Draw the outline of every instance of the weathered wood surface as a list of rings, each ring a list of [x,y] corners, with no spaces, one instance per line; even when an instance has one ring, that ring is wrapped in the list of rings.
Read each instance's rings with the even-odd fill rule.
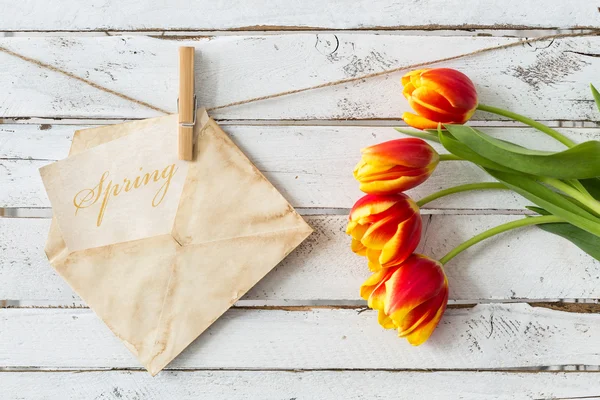
[[[123,3],[116,0],[98,0],[82,2],[75,0],[63,0],[55,7],[49,8],[47,2],[40,0],[23,0],[19,1],[1,0],[0,5],[0,31],[54,31],[205,30],[244,29],[256,30],[315,29],[359,29],[462,28],[486,27],[503,29],[510,28],[567,28],[596,27],[600,22],[596,3],[588,0],[553,1],[535,0],[524,3],[516,0],[509,0],[502,3],[486,2],[484,8],[478,0],[457,1],[431,0],[423,1],[401,0],[362,0],[353,2],[351,7],[342,0],[327,1],[309,0],[291,3],[274,0],[244,3],[219,0],[194,4],[183,0],[140,1]]]
[[[366,398],[382,400],[389,399],[392,392],[395,400],[434,399],[492,400],[559,399],[592,399],[600,393],[600,380],[597,373],[526,373],[504,372],[445,372],[345,371],[163,371],[154,378],[141,371],[92,371],[88,372],[0,372],[0,395],[8,399],[47,400],[71,400],[92,399],[115,400],[131,399],[160,400],[213,400],[218,399],[241,400],[253,399],[268,400],[294,399],[299,400],[362,400]]]
[[[477,245],[456,258],[447,267],[451,299],[467,301],[524,299],[535,300],[563,298],[570,299],[600,299],[600,264],[573,245],[565,240],[532,227],[510,232]],[[351,253],[349,249],[349,237],[345,234],[346,216],[310,216],[305,219],[316,231],[304,243],[252,289],[243,299],[260,303],[285,305],[290,301],[308,304],[312,301],[319,301],[325,304],[353,304],[360,300],[358,289],[369,273],[364,259]],[[50,301],[57,305],[79,304],[80,300],[54,272],[43,251],[50,221],[46,219],[0,219],[0,300]],[[456,245],[483,230],[522,217],[506,215],[433,215],[425,217],[424,237],[418,251],[439,259]]]
[[[178,369],[449,369],[516,368],[579,364],[600,365],[600,315],[563,312],[516,303],[508,305],[479,305],[471,309],[452,309],[447,311],[439,326],[425,345],[413,347],[405,340],[399,339],[394,331],[385,331],[376,322],[376,312],[351,309],[315,309],[303,311],[231,309],[176,358],[168,367]],[[32,366],[54,369],[139,368],[137,360],[95,315],[87,309],[0,309],[0,322],[3,338],[0,342],[0,365],[10,368],[26,368]]]
[[[325,1],[232,3],[221,0],[193,3],[177,0],[122,2],[110,0],[43,2],[39,0],[0,1],[0,36],[19,35],[0,39],[0,118],[82,119],[81,124],[151,117],[175,111],[177,92],[177,47],[195,45],[199,104],[209,107],[452,56],[520,40],[501,36],[507,33],[539,35],[599,27],[598,3],[587,0],[508,1],[484,5],[474,0],[360,0],[349,5],[339,0]],[[474,370],[572,365],[600,365],[600,315],[562,312],[520,304],[483,304],[471,309],[450,309],[430,341],[417,349],[377,325],[374,312],[343,308],[238,308],[230,311],[169,366],[183,371],[165,371],[152,380],[118,340],[89,309],[0,309],[0,370],[0,399],[158,398],[307,399],[412,398],[516,399],[591,398],[600,394],[598,373],[548,373],[478,372]],[[390,128],[364,126],[375,119],[392,126],[409,107],[401,96],[400,73],[213,112],[236,142],[296,207],[340,214],[361,196],[350,174],[361,147],[401,136]],[[589,92],[588,83],[598,84],[600,37],[582,37],[536,42],[442,63],[467,73],[476,82],[482,102],[516,110],[535,118],[572,126],[592,126],[599,116]],[[600,298],[600,264],[566,241],[532,228],[506,234],[474,247],[447,265],[452,300],[467,302]],[[307,216],[316,233],[245,296],[240,305],[358,304],[358,286],[369,275],[364,260],[349,253],[344,215]],[[83,303],[50,268],[42,250],[50,220],[0,218],[0,307],[8,300],[63,306]],[[47,208],[49,204],[36,171],[40,166],[66,156],[75,126],[0,124],[0,208]],[[484,229],[519,217],[507,215],[428,215],[420,251],[439,258],[457,243]],[[529,203],[508,193],[485,192],[449,197],[430,206],[445,213],[508,213]],[[411,194],[417,198],[441,188],[484,179],[482,173],[464,163],[451,162]],[[533,148],[560,149],[555,143],[526,129],[490,130],[496,135]],[[490,29],[491,37],[454,37],[437,29]],[[597,128],[567,131],[577,142],[599,137]],[[477,112],[473,123],[483,126],[499,118]],[[439,372],[381,371],[424,368],[473,370]],[[343,120],[360,120],[361,127],[341,126]],[[139,36],[163,32],[169,37],[161,39]],[[132,36],[102,37],[121,31],[131,31]],[[117,368],[137,371],[90,371]],[[170,35],[193,35],[183,41]],[[412,36],[424,28],[429,36]],[[289,372],[308,369],[330,369],[326,371]],[[255,126],[235,125],[238,120]],[[349,29],[359,33],[334,32]]]
[[[225,129],[256,165],[296,208],[350,208],[361,195],[357,183],[352,177],[352,169],[360,158],[360,149],[383,141],[405,137],[389,127],[258,126],[222,125]],[[84,126],[56,125],[9,125],[0,126],[0,207],[50,207],[39,173],[38,168],[52,161],[65,158],[68,154],[73,133]],[[521,209],[530,203],[512,192],[493,190],[454,195],[441,199],[425,207],[438,209]],[[443,162],[427,182],[408,193],[417,199],[444,188],[466,183],[494,180],[469,162]],[[539,132],[530,129],[508,128],[489,128],[485,131],[497,137],[516,142],[524,146],[546,150],[559,150],[564,148],[560,143]],[[600,129],[564,129],[565,133],[577,142],[600,138]],[[434,144],[435,148],[442,153],[446,152],[440,145]]]
[[[200,104],[207,107],[308,87],[337,80],[467,53],[481,49],[514,42],[519,39],[486,37],[447,37],[321,33],[256,36],[227,36],[186,41],[139,37],[33,37],[0,39],[0,63],[3,67],[0,73],[0,117],[133,118],[140,118],[161,115],[156,109],[175,112],[177,92],[177,46],[196,46],[197,93]],[[597,56],[600,37],[581,37],[545,41],[517,46],[444,63],[446,67],[457,68],[468,74],[478,86],[481,102],[517,110],[540,120],[597,120],[598,112],[589,93],[589,82],[597,83],[600,60]],[[278,120],[345,119],[397,119],[409,108],[401,93],[400,79],[403,71],[385,76],[215,111],[212,115],[219,119]],[[474,119],[497,118],[489,115],[476,115]]]

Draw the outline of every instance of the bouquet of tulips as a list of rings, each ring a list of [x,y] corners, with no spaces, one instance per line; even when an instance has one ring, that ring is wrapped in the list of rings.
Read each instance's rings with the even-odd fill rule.
[[[362,150],[362,158],[354,170],[354,176],[366,195],[357,201],[350,212],[347,233],[352,236],[352,251],[367,258],[369,268],[373,273],[361,286],[360,293],[371,309],[378,310],[378,322],[386,329],[394,328],[413,345],[420,345],[429,338],[441,319],[448,301],[448,282],[443,266],[460,252],[485,239],[511,229],[533,225],[569,240],[594,258],[600,260],[600,140],[576,144],[556,130],[524,116],[498,108],[480,104],[474,84],[467,76],[456,70],[440,68],[411,71],[402,78],[403,94],[416,113],[403,113],[404,122],[418,130],[395,128],[400,132],[414,137],[389,141]],[[462,243],[438,261],[414,252],[421,238],[422,222],[418,208],[437,198],[459,192],[483,189],[512,190],[533,203],[528,209],[535,214],[495,227]],[[549,152],[525,148],[510,142],[494,138],[477,129],[464,125],[476,110],[494,113],[523,123],[551,136],[566,146],[565,151]],[[477,164],[498,182],[471,183],[439,191],[416,202],[403,193],[427,180],[440,162],[448,160],[460,160]],[[439,142],[450,154],[438,154],[425,140]],[[591,85],[593,97],[600,110],[600,93]]]

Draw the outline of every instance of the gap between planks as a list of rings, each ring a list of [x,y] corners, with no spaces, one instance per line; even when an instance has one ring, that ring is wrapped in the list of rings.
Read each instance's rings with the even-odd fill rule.
[[[514,373],[514,374],[527,373],[535,374],[570,373],[584,372],[592,374],[600,372],[600,366],[594,365],[570,365],[559,365],[543,367],[505,368],[489,369],[481,368],[476,370],[468,369],[446,369],[442,368],[424,369],[355,368],[351,369],[336,369],[326,368],[320,369],[308,368],[304,369],[246,368],[165,368],[161,371],[170,372],[186,373],[201,372],[286,372],[291,373],[314,372],[369,372],[373,371],[382,372],[397,373],[401,374],[410,372],[423,374],[441,372],[461,372],[468,373],[491,372]],[[117,367],[111,368],[91,368],[87,369],[63,368],[48,368],[32,366],[30,367],[0,367],[0,373],[84,373],[107,372],[111,371],[120,372],[127,372],[149,374],[144,368],[121,368]]]
[[[525,209],[498,209],[494,208],[484,209],[457,209],[449,208],[437,209],[434,208],[430,209],[421,209],[421,215],[533,215],[534,213]],[[31,218],[48,219],[52,218],[52,213],[51,208],[7,208],[0,207],[0,218]],[[307,216],[349,215],[350,208],[309,208],[295,207],[300,215]]]
[[[375,27],[344,29],[336,29],[320,27],[264,26],[245,27],[220,30],[210,29],[177,29],[167,30],[154,28],[131,30],[90,30],[86,31],[68,30],[46,30],[36,31],[26,30],[0,31],[0,37],[53,37],[58,36],[67,37],[130,36],[147,36],[170,40],[186,40],[201,39],[219,36],[240,36],[302,34],[317,34],[321,33],[336,34],[378,34],[383,32],[388,35],[417,36],[471,36],[531,38],[557,34],[582,33],[587,33],[595,31],[599,28],[594,26],[584,27],[576,27],[569,29],[558,29],[554,27],[544,28],[505,25],[497,26],[448,26],[436,25],[434,26],[381,27]]]
[[[410,128],[400,119],[284,119],[264,119],[260,120],[246,119],[218,119],[214,119],[222,126],[299,126],[352,127],[395,127]],[[46,117],[28,116],[26,117],[8,117],[0,118],[0,125],[7,124],[41,125],[49,128],[53,125],[110,125],[139,120],[143,118],[103,118],[99,119],[66,117]],[[599,128],[600,122],[589,120],[542,120],[537,121],[553,128]],[[515,121],[503,120],[470,120],[469,125],[475,127],[518,128],[528,128],[523,124]]]
[[[600,314],[600,304],[598,299],[559,299],[540,301],[539,300],[528,302],[527,299],[512,299],[508,300],[486,301],[475,303],[468,301],[449,300],[448,309],[467,309],[484,304],[496,304],[525,303],[532,307],[544,308],[553,310],[573,313],[594,314]],[[356,301],[355,304],[346,304],[332,305],[330,300],[324,305],[264,305],[265,301],[241,300],[232,307],[239,310],[265,310],[299,312],[303,312],[317,310],[354,310],[359,314],[369,309],[364,301]],[[4,308],[17,309],[45,309],[49,310],[64,309],[90,309],[82,303],[76,304],[71,306],[59,305],[55,302],[43,302],[39,301],[31,302],[25,302],[4,300],[0,302],[0,309]]]

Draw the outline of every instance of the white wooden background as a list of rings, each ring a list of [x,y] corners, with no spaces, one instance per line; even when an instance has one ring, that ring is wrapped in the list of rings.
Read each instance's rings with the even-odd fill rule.
[[[600,27],[599,0],[353,0],[258,1],[110,0],[0,0],[0,217],[0,311],[0,399],[522,399],[600,399],[600,264],[567,242],[533,228],[514,231],[470,249],[448,265],[451,305],[430,341],[416,349],[379,326],[358,295],[358,286],[369,275],[364,261],[350,252],[344,231],[347,211],[360,194],[350,174],[361,147],[401,136],[392,129],[408,106],[401,96],[400,73],[213,112],[229,134],[315,228],[314,234],[154,379],[142,370],[129,352],[52,270],[42,252],[51,213],[37,170],[48,162],[65,157],[75,129],[174,112],[177,93],[177,46],[191,45],[197,48],[198,101],[208,107],[473,51],[530,37],[562,33],[589,33]],[[588,36],[544,41],[444,63],[468,73],[478,86],[482,101],[517,110],[561,128],[576,141],[600,137],[596,122],[600,119],[588,89],[590,81],[600,86],[600,37]],[[513,194],[489,191],[437,200],[424,211],[425,229],[420,251],[437,258],[476,232],[519,217],[527,202]],[[459,161],[442,165],[428,182],[411,192],[417,198],[444,187],[486,179],[477,169]],[[536,132],[477,113],[472,124],[491,126],[492,134],[538,148],[561,148]]]

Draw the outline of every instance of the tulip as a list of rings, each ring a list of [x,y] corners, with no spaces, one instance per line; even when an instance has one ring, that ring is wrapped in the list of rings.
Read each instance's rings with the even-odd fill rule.
[[[391,194],[401,192],[415,187],[427,180],[436,167],[440,158],[438,153],[428,144],[423,140],[416,138],[408,138],[388,141],[361,150],[362,158],[354,170],[354,177],[360,184],[360,190],[372,194]]]
[[[417,246],[421,236],[422,222],[418,207],[414,201],[404,194],[396,194],[394,195],[366,195],[357,201],[350,213],[348,226],[346,232],[352,236],[352,242],[351,249],[356,253],[367,257],[369,268],[373,271],[378,271],[383,268],[400,263],[410,256]]]
[[[473,115],[478,104],[477,92],[473,83],[468,77],[459,71],[446,68],[416,70],[408,73],[402,77],[403,94],[417,115],[405,111],[402,117],[407,124],[418,129],[436,129],[439,123],[449,123],[460,124],[464,123]]]
[[[441,263],[423,255],[413,254],[402,263],[377,272],[365,281],[361,287],[361,297],[368,301],[368,307],[378,311],[378,322],[386,329],[397,329],[400,337],[405,337],[411,344],[416,346],[422,344],[429,338],[439,322],[447,306],[448,294],[448,282]]]

